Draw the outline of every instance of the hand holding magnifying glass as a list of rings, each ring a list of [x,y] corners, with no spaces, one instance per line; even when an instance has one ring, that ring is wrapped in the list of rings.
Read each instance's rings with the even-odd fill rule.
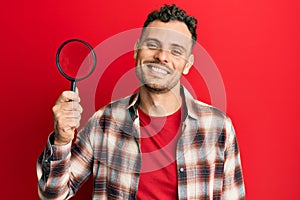
[[[76,86],[76,82],[83,80],[90,76],[93,72],[96,66],[96,55],[93,49],[87,42],[77,39],[72,39],[64,42],[58,49],[56,55],[56,61],[57,67],[61,74],[67,79],[71,82],[71,88],[70,90],[75,92]],[[54,144],[59,145],[64,145],[73,140],[76,130],[79,126],[80,121],[81,117],[82,108],[80,105],[80,100],[79,95],[69,91],[64,91],[60,96],[53,107],[54,125],[55,132],[54,139]]]

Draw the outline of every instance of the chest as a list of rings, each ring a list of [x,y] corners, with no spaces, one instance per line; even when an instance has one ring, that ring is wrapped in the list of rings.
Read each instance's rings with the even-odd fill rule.
[[[221,133],[212,131],[205,131],[193,130],[183,126],[179,137],[174,148],[174,158],[176,161],[177,184],[179,197],[199,197],[199,195],[207,195],[211,194],[215,191],[220,191],[222,186],[222,178],[224,162],[224,138]],[[126,132],[122,131],[119,127],[113,126],[112,127],[104,129],[104,133],[98,135],[95,141],[100,141],[94,147],[94,164],[93,169],[95,185],[98,187],[95,190],[95,195],[98,193],[106,196],[110,199],[136,199],[136,196],[139,184],[142,167],[142,157],[141,142],[140,138],[134,137]],[[131,130],[140,134],[140,127]]]

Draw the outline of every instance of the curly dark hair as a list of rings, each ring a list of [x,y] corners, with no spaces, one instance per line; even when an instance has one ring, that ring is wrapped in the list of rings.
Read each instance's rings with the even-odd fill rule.
[[[189,30],[192,35],[193,45],[194,45],[197,39],[197,35],[196,31],[197,25],[197,20],[195,17],[187,15],[185,10],[180,9],[177,5],[174,4],[170,5],[165,5],[160,8],[160,10],[155,10],[150,13],[149,14],[145,22],[143,28],[147,27],[150,23],[156,20],[159,20],[163,22],[168,22],[172,20],[176,20],[182,22],[184,22],[187,26]]]

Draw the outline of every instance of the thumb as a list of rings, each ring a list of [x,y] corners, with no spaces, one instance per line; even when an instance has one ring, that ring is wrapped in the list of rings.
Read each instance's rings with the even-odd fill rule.
[[[75,89],[75,93],[77,94],[78,98],[78,102],[80,102],[79,90],[77,86]]]
[[[75,91],[78,95],[79,97],[79,90],[77,86],[75,89]]]

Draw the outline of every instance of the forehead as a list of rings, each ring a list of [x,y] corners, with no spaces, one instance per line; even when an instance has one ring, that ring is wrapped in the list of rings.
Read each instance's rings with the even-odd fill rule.
[[[192,40],[192,36],[185,23],[179,21],[175,21],[163,22],[162,22],[158,20],[151,22],[144,30],[142,39],[151,38],[157,39],[162,42],[169,42],[182,44],[186,44],[186,45],[190,44]]]

